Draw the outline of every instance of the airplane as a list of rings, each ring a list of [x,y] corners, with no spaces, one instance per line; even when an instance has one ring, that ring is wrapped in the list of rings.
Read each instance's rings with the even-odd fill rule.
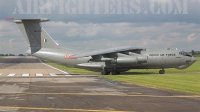
[[[133,46],[127,46],[94,51],[90,52],[87,52],[83,54],[76,52],[73,50],[65,48],[56,43],[51,37],[44,29],[41,25],[41,22],[45,22],[50,20],[48,18],[32,19],[12,19],[18,26],[28,44],[28,49],[26,52],[26,54],[34,56],[40,59],[42,59],[59,64],[70,67],[80,68],[92,71],[99,72],[103,75],[110,75],[108,74],[116,75],[131,69],[160,69],[159,74],[165,74],[165,68],[171,68],[184,69],[192,65],[196,60],[193,56],[183,51],[180,51],[176,49],[151,50],[146,48],[142,48]]]

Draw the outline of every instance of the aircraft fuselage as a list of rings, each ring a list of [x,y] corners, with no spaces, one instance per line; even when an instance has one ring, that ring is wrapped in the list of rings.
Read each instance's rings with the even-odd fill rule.
[[[101,74],[106,75],[111,73],[114,74],[118,74],[125,71],[132,69],[163,69],[159,71],[160,75],[165,73],[164,68],[174,68],[183,69],[188,67],[196,61],[194,57],[185,52],[181,52],[177,50],[172,50],[168,49],[164,50],[150,50],[143,48],[138,48],[134,46],[127,46],[95,51],[82,54],[79,52],[74,52],[69,49],[64,48],[54,41],[48,33],[44,29],[41,25],[41,22],[45,22],[50,20],[47,18],[42,18],[38,19],[14,19],[14,21],[18,26],[28,44],[29,48],[26,53],[29,55],[32,55],[36,57],[67,66],[72,67],[81,68],[93,71],[101,72]]]
[[[101,60],[92,60],[91,61],[92,57],[74,58],[75,59],[68,58],[70,59],[66,58],[66,54],[77,56],[73,53],[69,54],[63,50],[55,49],[42,49],[32,54],[28,51],[27,50],[27,54],[29,54],[42,59],[48,60],[52,62],[58,63],[69,67],[73,67],[86,69],[88,70],[100,72],[103,68],[104,69],[111,72],[115,70],[119,71],[120,72],[126,71],[132,69],[160,69],[171,68],[184,69],[188,67],[194,63],[195,62],[195,58],[193,56],[189,55],[185,55],[181,54],[181,52],[177,50],[145,50],[138,53],[131,54],[131,52],[125,53],[116,53],[117,58],[120,59],[126,59],[125,61],[121,63],[115,62],[111,59],[112,60],[108,60],[109,59],[114,57],[111,56],[110,58],[108,57],[102,57]],[[146,60],[143,60],[143,62],[138,62],[138,57],[146,57]],[[106,60],[102,60],[106,58],[107,60]],[[126,60],[129,59],[131,60]]]

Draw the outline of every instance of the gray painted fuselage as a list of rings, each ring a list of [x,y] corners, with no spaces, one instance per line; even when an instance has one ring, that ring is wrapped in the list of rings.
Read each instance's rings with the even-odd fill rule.
[[[110,74],[111,71],[113,75],[114,74],[118,74],[125,71],[132,69],[163,69],[158,73],[164,74],[164,68],[172,68],[183,69],[188,67],[196,61],[195,58],[188,54],[187,53],[176,50],[165,49],[161,50],[149,50],[145,48],[139,48],[132,46],[127,46],[115,48],[110,48],[103,50],[96,51],[85,53],[75,52],[72,50],[64,48],[57,44],[45,30],[41,27],[41,22],[45,22],[50,20],[47,18],[42,18],[40,19],[14,19],[14,21],[18,26],[28,44],[29,48],[26,53],[33,56],[53,62],[64,65],[70,67],[82,68],[88,70],[100,72],[100,70],[102,74]]]
[[[71,67],[81,68],[93,71],[97,71],[98,72],[102,71],[102,67],[103,68],[109,71],[113,71],[115,69],[121,72],[124,71],[126,71],[132,69],[160,69],[171,68],[184,69],[188,67],[194,63],[195,62],[195,58],[191,56],[187,56],[180,54],[180,51],[176,50],[153,50],[140,51],[142,52],[138,55],[147,56],[147,62],[143,63],[138,63],[118,64],[113,64],[113,63],[109,61],[105,61],[99,62],[89,61],[93,58],[91,56],[74,59],[65,59],[64,57],[67,52],[65,51],[67,50],[57,49],[52,49],[44,48],[46,49],[41,49],[35,53],[34,54],[30,54],[30,52],[27,52],[27,54],[32,55],[39,58],[47,60],[53,62],[61,64],[66,66]],[[124,56],[119,55],[124,58],[129,57],[127,58],[136,57],[138,56],[122,55]],[[88,64],[88,66],[77,66],[84,63],[86,65]],[[74,51],[70,52],[71,55],[76,54],[72,52]]]

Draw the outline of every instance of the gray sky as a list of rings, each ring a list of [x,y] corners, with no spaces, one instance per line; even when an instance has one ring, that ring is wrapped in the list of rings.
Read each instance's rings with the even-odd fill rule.
[[[200,0],[0,0],[0,53],[12,53],[17,54],[26,52],[27,44],[16,24],[11,21],[7,21],[4,19],[9,17],[20,18],[50,18],[50,21],[41,24],[57,43],[65,47],[81,50],[89,51],[92,50],[123,46],[134,46],[152,48],[177,48],[185,51],[200,50]]]

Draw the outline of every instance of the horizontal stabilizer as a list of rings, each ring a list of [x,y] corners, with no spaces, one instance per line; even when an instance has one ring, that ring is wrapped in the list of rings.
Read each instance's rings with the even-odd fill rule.
[[[16,23],[19,23],[23,21],[26,22],[35,22],[33,21],[41,22],[45,22],[51,20],[47,18],[42,18],[40,19],[14,19],[15,24]]]

